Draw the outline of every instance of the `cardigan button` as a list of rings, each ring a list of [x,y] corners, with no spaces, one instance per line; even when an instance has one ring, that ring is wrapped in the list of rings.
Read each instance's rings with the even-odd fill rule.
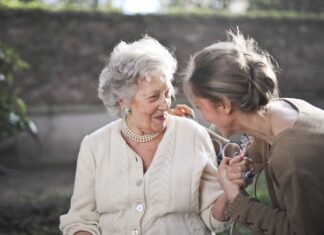
[[[138,187],[142,185],[143,184],[143,180],[141,179],[140,179],[136,181],[136,186],[138,186]]]
[[[138,235],[139,233],[137,229],[133,229],[131,232],[132,235]]]
[[[139,203],[136,205],[136,209],[138,212],[142,212],[144,209],[144,204],[143,203]]]

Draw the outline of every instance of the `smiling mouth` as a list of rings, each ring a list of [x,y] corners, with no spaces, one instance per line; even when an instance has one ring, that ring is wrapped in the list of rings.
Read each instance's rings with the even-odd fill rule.
[[[156,119],[160,121],[164,121],[166,119],[167,115],[168,114],[163,114],[165,115],[162,115],[154,117],[154,119]]]

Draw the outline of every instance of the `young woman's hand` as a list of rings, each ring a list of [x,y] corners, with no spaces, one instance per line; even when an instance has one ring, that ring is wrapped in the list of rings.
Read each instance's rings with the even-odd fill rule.
[[[188,117],[194,119],[195,119],[195,117],[193,109],[192,109],[186,105],[182,104],[178,104],[174,109],[171,109],[169,113],[176,116]]]
[[[227,169],[227,175],[228,179],[239,186],[243,188],[247,187],[252,181],[251,179],[246,179],[245,176],[248,172],[252,172],[254,171],[253,167],[253,163],[251,159],[242,155],[239,155],[232,158],[230,158],[229,163]]]
[[[218,168],[216,175],[219,181],[219,182],[223,189],[229,201],[232,202],[239,193],[241,187],[238,183],[234,183],[235,181],[230,179],[229,176],[230,171],[229,168],[231,168],[230,163],[230,162],[232,158],[225,157],[222,161]]]

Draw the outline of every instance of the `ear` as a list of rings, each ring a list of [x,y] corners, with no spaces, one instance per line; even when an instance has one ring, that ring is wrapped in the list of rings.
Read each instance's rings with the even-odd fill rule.
[[[123,109],[129,106],[129,102],[127,101],[125,100],[127,99],[120,99],[119,102],[120,108]]]
[[[222,102],[223,104],[223,109],[226,114],[231,114],[233,110],[233,105],[232,103],[228,98],[224,97]]]

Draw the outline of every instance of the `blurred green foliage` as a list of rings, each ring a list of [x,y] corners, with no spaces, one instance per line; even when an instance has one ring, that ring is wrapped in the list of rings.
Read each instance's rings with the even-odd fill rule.
[[[298,12],[323,12],[324,10],[324,1],[322,0],[249,0],[250,5],[250,9],[261,10],[290,10]]]
[[[0,10],[3,9],[41,9],[51,11],[63,11],[67,10],[78,11],[103,11],[120,12],[120,9],[114,9],[108,4],[104,4],[99,7],[97,0],[55,0],[50,3],[44,0],[0,0]]]
[[[241,3],[244,2],[248,5],[248,10],[275,10],[284,11],[307,12],[315,12],[319,13],[324,11],[324,0],[245,0],[241,0]],[[166,8],[170,8],[193,9],[205,9],[224,10],[228,10],[232,4],[239,1],[233,0],[171,0],[163,6]]]
[[[259,176],[255,176],[253,182],[246,189],[246,190],[250,196],[256,198],[263,204],[269,206],[271,206],[271,202],[267,187],[264,171],[262,171]],[[235,226],[236,234],[239,235],[250,235],[254,234],[249,228],[243,225],[236,223]],[[225,232],[220,233],[220,235],[227,235],[229,231],[225,231]]]
[[[44,6],[46,5],[40,0],[16,0],[0,0],[0,8],[40,8]]]
[[[19,55],[15,50],[4,43],[0,42],[0,143],[17,133],[23,131],[27,131],[36,137],[37,132],[37,128],[34,122],[28,118],[26,105],[23,99],[19,97],[19,90],[14,82],[14,75],[17,71],[28,68],[28,64],[21,59]]]
[[[0,9],[12,8],[35,9],[60,10],[95,11],[122,12],[122,5],[126,4],[126,0],[50,0],[52,1],[44,0],[0,0]],[[247,6],[247,10],[243,15],[253,13],[253,15],[257,15],[260,11],[263,16],[267,12],[272,11],[271,15],[285,15],[287,14],[292,15],[301,14],[305,15],[312,14],[324,14],[324,0],[246,0]],[[167,1],[163,0],[159,0],[160,6],[160,11],[157,13],[167,14],[171,13],[202,14],[232,14],[229,10],[232,4],[235,4],[235,0],[171,0]],[[117,2],[119,4],[113,4]]]

